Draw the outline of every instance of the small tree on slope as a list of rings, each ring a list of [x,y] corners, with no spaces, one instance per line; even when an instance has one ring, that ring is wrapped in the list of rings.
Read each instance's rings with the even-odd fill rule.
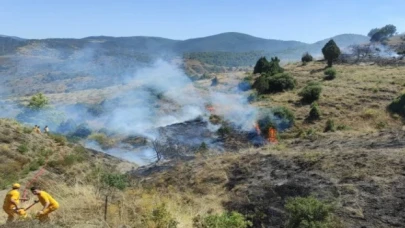
[[[322,47],[322,52],[324,56],[324,57],[327,61],[328,65],[328,67],[332,67],[332,65],[333,61],[337,59],[340,55],[341,53],[340,49],[336,44],[332,38],[328,43],[327,42],[323,48]]]

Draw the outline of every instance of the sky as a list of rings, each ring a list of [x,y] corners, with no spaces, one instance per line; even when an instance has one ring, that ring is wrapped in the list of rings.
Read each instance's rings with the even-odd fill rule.
[[[155,36],[181,40],[212,35],[225,32],[239,32],[268,39],[295,40],[310,43],[344,33],[367,34],[371,28],[381,27],[387,24],[394,24],[399,32],[405,32],[405,0],[277,0],[170,0],[73,0],[0,0],[0,34],[28,38],[79,38],[102,35],[111,36]]]

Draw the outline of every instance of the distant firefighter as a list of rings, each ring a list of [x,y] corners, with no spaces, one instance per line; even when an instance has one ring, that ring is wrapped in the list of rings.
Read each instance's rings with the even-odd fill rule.
[[[35,125],[33,129],[33,132],[36,133],[37,133],[37,127],[39,126]]]

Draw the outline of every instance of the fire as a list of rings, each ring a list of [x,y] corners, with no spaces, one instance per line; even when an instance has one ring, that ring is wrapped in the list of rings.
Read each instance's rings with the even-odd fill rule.
[[[206,106],[206,109],[211,112],[215,111],[215,108],[212,106]]]
[[[276,133],[276,129],[272,127],[270,129],[269,127],[268,141],[272,143],[276,143],[278,142],[277,140]]]

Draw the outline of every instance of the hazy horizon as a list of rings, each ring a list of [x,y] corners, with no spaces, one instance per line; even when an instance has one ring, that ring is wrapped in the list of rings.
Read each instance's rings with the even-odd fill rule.
[[[145,37],[156,38],[160,38],[178,41],[183,41],[191,39],[195,39],[213,36],[222,34],[231,33],[236,33],[248,35],[253,37],[266,39],[273,40],[280,40],[282,39],[265,38],[251,35],[246,33],[240,32],[223,32],[215,34],[210,34],[205,36],[199,37],[192,37],[184,39],[173,39],[161,36],[156,36],[138,35],[130,36],[132,35],[126,36],[118,36],[98,35],[94,35],[83,37],[58,37],[38,38],[29,38],[18,36],[6,34],[0,34],[0,36],[13,37],[24,39],[40,39],[38,40],[45,39],[84,39],[90,37],[112,37],[116,38],[127,37]],[[281,41],[296,41],[310,44],[315,43],[322,40],[341,35],[349,34],[354,35],[362,35],[366,36],[366,34],[345,33],[341,33],[343,34],[336,34],[329,37],[321,37],[317,40],[313,42],[305,42],[297,39],[283,40]]]
[[[328,1],[314,0],[304,1],[288,0],[281,2],[272,2],[260,0],[253,0],[248,2],[224,0],[220,2],[212,0],[207,0],[203,2],[192,2],[184,0],[162,1],[154,0],[124,1],[117,1],[113,3],[103,0],[98,1],[90,0],[85,2],[76,0],[68,1],[57,1],[44,0],[36,3],[26,0],[18,1],[3,1],[0,13],[0,20],[4,21],[0,34],[8,36],[15,36],[28,39],[61,38],[82,38],[92,36],[110,36],[117,37],[140,36],[160,37],[177,40],[184,40],[192,38],[204,37],[227,32],[236,32],[267,39],[286,40],[294,40],[307,43],[311,43],[341,34],[357,34],[366,35],[370,29],[388,24],[394,24],[400,33],[405,32],[405,18],[401,9],[405,8],[405,2],[398,0],[388,0],[383,2],[375,0],[359,0],[355,2],[348,0],[332,0]]]

